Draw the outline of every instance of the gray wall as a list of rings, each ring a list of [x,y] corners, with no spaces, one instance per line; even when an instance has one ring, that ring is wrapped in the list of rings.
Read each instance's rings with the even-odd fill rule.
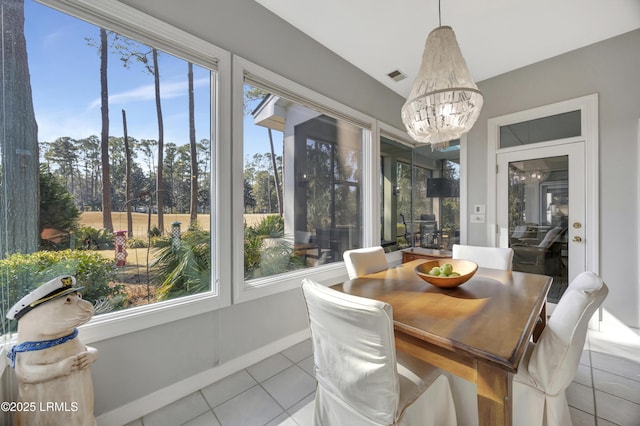
[[[95,414],[99,415],[173,384],[306,328],[308,324],[307,315],[301,291],[298,289],[236,305],[223,309],[91,344],[100,351],[99,360],[92,367],[95,396]]]
[[[247,302],[222,309],[90,344],[99,350],[99,360],[91,366],[94,387],[95,416],[99,416],[145,396],[203,372],[307,328],[308,318],[301,289],[290,291]],[[17,388],[14,370],[6,367],[0,377],[0,401],[17,400]],[[0,413],[0,424],[11,424],[9,413]]]
[[[486,120],[491,117],[597,92],[600,96],[601,188],[601,273],[612,289],[606,304],[624,323],[638,327],[637,218],[637,152],[636,143],[637,121],[640,116],[640,49],[640,30],[632,33],[480,83],[485,96],[485,107],[476,127],[469,133],[469,206],[486,203]],[[92,344],[100,350],[100,358],[93,368],[97,416],[197,373],[303,329],[308,325],[300,290],[283,293]],[[190,0],[183,2],[168,0],[125,0],[123,2],[356,109],[401,128],[399,112],[404,100],[281,20],[251,0]],[[469,243],[485,244],[484,229],[468,223]]]
[[[468,206],[486,203],[486,189],[487,122],[489,118],[595,93],[599,94],[600,226],[600,273],[611,290],[603,306],[628,326],[640,327],[640,289],[638,273],[638,150],[638,121],[640,114],[640,29],[627,34],[480,82],[478,86],[484,95],[484,108],[476,124],[468,136],[469,179],[468,184]],[[468,243],[481,245],[486,243],[486,231],[483,225],[468,223]]]

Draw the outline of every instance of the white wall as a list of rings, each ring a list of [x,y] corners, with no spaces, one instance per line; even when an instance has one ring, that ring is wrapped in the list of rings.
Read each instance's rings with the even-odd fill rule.
[[[595,93],[599,94],[600,188],[600,273],[611,290],[603,306],[625,324],[636,328],[640,327],[640,289],[638,273],[638,171],[637,136],[640,111],[640,29],[632,32],[529,66],[477,83],[484,96],[484,106],[480,117],[468,136],[468,158],[478,160],[469,162],[468,206],[486,203],[487,120],[493,117]],[[468,244],[486,244],[486,230],[483,225],[468,223]]]

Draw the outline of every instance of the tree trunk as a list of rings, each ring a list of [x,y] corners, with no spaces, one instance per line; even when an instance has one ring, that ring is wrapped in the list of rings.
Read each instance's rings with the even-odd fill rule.
[[[1,160],[0,165],[0,223],[2,231],[0,235],[0,258],[12,253],[30,253],[36,251],[39,245],[39,157],[37,135],[37,126],[33,106],[27,57],[26,42],[24,35],[24,0],[0,0],[0,5],[3,21],[2,53],[4,62],[0,70],[2,80],[0,110],[0,117],[3,127],[0,137]]]
[[[164,225],[163,210],[164,206],[163,199],[164,195],[163,182],[163,150],[164,140],[163,121],[161,105],[160,90],[160,81],[158,65],[158,54],[156,49],[154,47],[153,52],[154,78],[156,107],[158,126],[158,146],[157,173],[156,177],[157,181],[156,186],[156,197],[158,224],[158,228],[163,235],[164,233]]]
[[[109,152],[109,117],[108,94],[107,69],[108,50],[107,43],[107,33],[105,29],[101,27],[100,32],[100,72],[101,94],[101,115],[102,119],[101,142],[102,190],[102,205],[103,227],[113,232],[113,227],[111,213],[111,194],[110,175]]]
[[[274,175],[278,205],[278,210],[281,217],[283,214],[283,209],[282,190],[278,172],[276,161],[272,132],[271,128],[268,128],[269,140],[270,140],[271,158],[272,166],[274,171]],[[271,197],[269,193],[269,201]]]
[[[198,204],[198,165],[196,141],[194,110],[194,97],[193,74],[193,65],[189,61],[188,66],[188,81],[189,103],[189,127],[190,145],[191,167],[190,204],[190,227],[195,228],[197,224]]]
[[[128,139],[126,113],[124,109],[122,109],[124,139],[125,159],[125,203],[127,215],[127,234],[128,238],[133,237],[133,224],[131,208],[131,156]]]

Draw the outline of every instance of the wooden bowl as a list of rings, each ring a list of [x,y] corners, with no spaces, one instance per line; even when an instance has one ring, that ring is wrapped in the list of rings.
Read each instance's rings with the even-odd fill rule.
[[[422,263],[415,267],[416,274],[422,279],[432,285],[442,288],[450,288],[459,286],[467,281],[476,273],[478,266],[477,264],[471,261],[460,259],[443,259],[439,260],[435,260]],[[427,273],[434,267],[438,267],[449,262],[453,267],[453,272],[458,272],[461,276],[453,277],[449,277],[430,275]]]

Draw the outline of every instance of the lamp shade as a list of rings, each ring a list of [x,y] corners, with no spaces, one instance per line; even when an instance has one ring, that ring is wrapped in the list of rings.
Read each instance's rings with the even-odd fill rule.
[[[457,138],[469,131],[478,118],[483,102],[483,96],[472,79],[451,26],[441,26],[431,31],[426,41],[421,65],[409,96],[401,111],[402,120],[410,136],[416,141],[421,143],[440,144],[448,146],[448,142]]]

